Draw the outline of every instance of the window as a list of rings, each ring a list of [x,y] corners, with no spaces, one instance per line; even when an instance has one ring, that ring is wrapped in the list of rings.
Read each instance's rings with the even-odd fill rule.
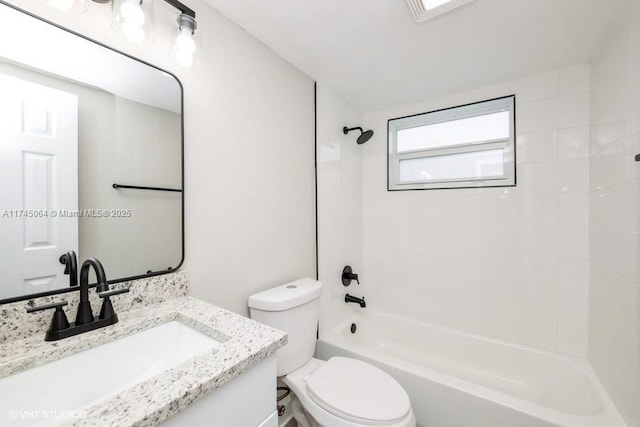
[[[407,117],[388,120],[388,190],[395,190],[511,186],[515,186],[515,96],[500,98]]]

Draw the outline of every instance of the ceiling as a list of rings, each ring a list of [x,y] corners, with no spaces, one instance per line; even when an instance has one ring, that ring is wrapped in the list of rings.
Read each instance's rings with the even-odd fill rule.
[[[631,0],[477,0],[457,10],[420,24],[414,21],[405,0],[331,0],[311,1],[289,0],[207,0],[211,5],[308,75],[329,87],[363,113],[405,104],[562,67],[590,62],[606,32],[617,19],[623,4]]]

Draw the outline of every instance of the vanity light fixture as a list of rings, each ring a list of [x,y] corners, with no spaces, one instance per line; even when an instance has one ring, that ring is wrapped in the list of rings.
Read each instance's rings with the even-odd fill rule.
[[[149,42],[152,38],[153,26],[153,13],[152,0],[93,0],[97,3],[108,3],[112,1],[112,26],[115,31],[127,39],[135,43]],[[179,65],[187,67],[193,64],[197,47],[194,36],[197,25],[195,12],[178,0],[163,0],[180,12],[177,19],[177,32],[174,45],[175,58]],[[49,0],[61,2],[77,0]]]
[[[408,5],[413,15],[415,20],[419,23],[423,22],[472,2],[473,0],[407,0]]]

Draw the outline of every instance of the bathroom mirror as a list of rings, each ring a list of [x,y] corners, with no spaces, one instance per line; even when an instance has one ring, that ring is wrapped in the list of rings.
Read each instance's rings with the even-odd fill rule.
[[[0,303],[69,291],[69,278],[59,257],[72,249],[78,254],[78,267],[87,258],[97,258],[103,263],[109,282],[116,282],[169,272],[179,267],[183,258],[183,173],[182,86],[173,75],[42,20],[0,1],[0,108],[0,288]]]

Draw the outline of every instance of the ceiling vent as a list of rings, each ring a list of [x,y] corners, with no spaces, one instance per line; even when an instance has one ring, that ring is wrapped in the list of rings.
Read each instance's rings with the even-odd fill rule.
[[[410,9],[417,23],[424,22],[437,16],[448,12],[471,2],[475,0],[407,0]]]

